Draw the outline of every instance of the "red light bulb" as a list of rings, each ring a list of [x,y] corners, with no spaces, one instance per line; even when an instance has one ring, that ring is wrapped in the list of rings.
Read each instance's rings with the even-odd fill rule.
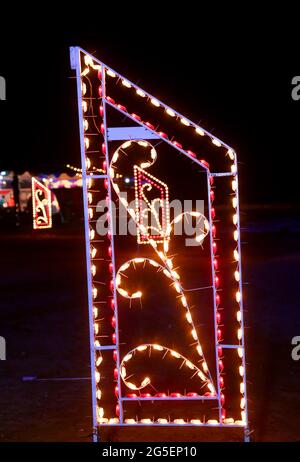
[[[208,168],[209,168],[209,163],[206,161],[202,159],[199,161],[205,166]]]

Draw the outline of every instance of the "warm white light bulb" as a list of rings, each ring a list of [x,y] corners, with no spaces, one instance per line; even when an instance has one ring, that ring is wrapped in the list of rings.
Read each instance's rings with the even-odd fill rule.
[[[167,107],[166,112],[167,114],[172,117],[176,117],[174,116],[176,115],[174,111],[168,108]]]
[[[122,272],[128,269],[130,265],[128,264],[130,263],[124,263],[119,269],[120,272]]]
[[[145,351],[147,349],[147,345],[141,345],[137,347],[137,350],[140,351]]]
[[[189,121],[183,118],[180,119],[182,120],[180,120],[182,124],[186,126],[190,126],[190,125]]]
[[[163,347],[159,345],[155,344],[153,345],[153,349],[154,349],[158,351],[162,351],[163,349]]]
[[[190,313],[191,312],[187,312],[186,314],[186,318],[189,323],[192,323],[192,317]]]
[[[142,90],[138,89],[136,91],[137,95],[142,96],[140,97],[145,97],[146,95]]]
[[[135,258],[134,261],[136,263],[142,263],[146,260],[143,258]]]
[[[197,333],[195,329],[194,328],[191,332],[191,334],[195,341],[196,340],[198,339]]]
[[[195,368],[194,366],[190,361],[186,360],[185,365],[192,370]]]
[[[239,261],[239,254],[237,250],[235,248],[234,253],[234,259],[237,261]]]
[[[111,77],[115,78],[116,76],[116,75],[112,70],[108,69],[107,70],[107,75],[109,75]]]
[[[215,146],[220,147],[221,146],[221,142],[218,140],[214,138],[213,137],[212,142]]]
[[[136,298],[141,298],[142,296],[142,292],[140,291],[136,291],[138,292],[134,292],[131,296],[131,298],[135,299]]]
[[[117,288],[119,293],[123,296],[127,298],[128,298],[128,292],[125,290],[119,287]]]
[[[230,148],[227,152],[227,154],[228,154],[230,159],[233,160],[234,160],[234,151],[231,149]]]
[[[210,392],[212,393],[216,392],[215,391],[214,387],[211,382],[208,382],[207,386]]]
[[[195,132],[196,130],[196,133],[202,136],[206,135],[205,134],[205,133],[200,127],[196,127]]]
[[[123,143],[121,146],[122,149],[125,149],[132,145],[131,141],[126,141],[128,142]]]
[[[88,66],[93,65],[93,60],[89,55],[85,55],[84,57],[84,61],[87,67]]]
[[[122,85],[128,88],[132,88],[131,87],[130,81],[129,83],[128,81],[124,79],[123,81],[122,79]]]
[[[202,366],[204,371],[207,372],[208,371],[208,367],[206,362],[204,361],[203,360]]]
[[[176,352],[173,350],[171,350],[171,355],[176,358],[180,358],[180,355]]]
[[[196,345],[198,346],[196,348],[198,353],[201,357],[203,354],[203,353],[202,349],[200,345]]]
[[[154,106],[159,107],[160,105],[159,101],[153,98],[152,97],[151,102]]]
[[[163,425],[168,423],[168,420],[164,418],[160,418],[158,419],[157,420],[158,425],[159,424],[163,424]]]

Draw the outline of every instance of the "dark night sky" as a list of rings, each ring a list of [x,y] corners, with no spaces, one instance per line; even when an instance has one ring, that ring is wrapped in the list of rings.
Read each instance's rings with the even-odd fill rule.
[[[169,19],[164,23],[155,9],[148,18],[140,12],[139,20],[129,19],[130,7],[125,16],[119,10],[116,18],[113,12],[104,14],[109,25],[102,29],[103,15],[100,6],[89,13],[97,20],[91,24],[83,14],[81,25],[69,19],[44,24],[39,20],[10,27],[8,31],[1,30],[0,55],[0,74],[7,79],[7,102],[0,101],[0,135],[1,169],[15,169],[20,173],[26,169],[36,172],[60,172],[67,162],[79,166],[79,152],[75,95],[75,83],[69,64],[68,46],[80,45],[158,97],[203,126],[237,149],[239,156],[244,202],[263,203],[298,202],[297,189],[296,161],[299,150],[298,135],[299,129],[300,102],[291,99],[291,81],[293,76],[300,75],[300,63],[297,51],[296,29],[282,17],[276,21],[257,13],[241,13],[241,19],[231,18],[227,23],[220,13],[217,19],[210,13],[201,14],[189,8],[183,13],[177,10],[177,20]]]

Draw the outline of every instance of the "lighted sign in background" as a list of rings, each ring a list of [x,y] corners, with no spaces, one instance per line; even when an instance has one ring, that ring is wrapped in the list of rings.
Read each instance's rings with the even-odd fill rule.
[[[36,179],[37,178],[32,177],[32,196],[33,218],[33,229],[48,229],[52,227],[52,210],[51,193],[50,189]]]

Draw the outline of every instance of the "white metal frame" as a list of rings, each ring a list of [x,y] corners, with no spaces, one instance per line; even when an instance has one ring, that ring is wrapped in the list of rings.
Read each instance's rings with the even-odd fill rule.
[[[237,165],[236,155],[231,147],[201,127],[199,129],[215,143],[219,144],[233,154],[234,171],[218,172],[211,172],[205,163],[192,157],[183,149],[174,145],[170,140],[165,138],[128,113],[106,99],[106,88],[105,81],[107,71],[111,71],[120,79],[126,80],[135,89],[139,89],[139,87],[84,50],[79,47],[70,47],[71,66],[76,72],[81,155],[84,211],[88,296],[90,331],[90,350],[92,378],[92,397],[94,437],[95,442],[98,438],[98,427],[95,372],[95,352],[103,350],[117,350],[117,367],[120,368],[119,345],[119,334],[117,312],[117,297],[116,288],[114,287],[113,297],[115,306],[116,326],[116,344],[95,347],[94,334],[94,327],[91,266],[89,224],[87,193],[87,182],[89,178],[108,180],[108,192],[110,199],[110,213],[111,211],[111,186],[109,172],[103,175],[88,175],[86,168],[86,159],[85,138],[82,113],[82,94],[81,90],[82,76],[80,53],[90,57],[102,70],[102,96],[105,150],[106,163],[109,167],[109,141],[114,140],[143,139],[160,139],[168,144],[200,166],[206,171],[207,178],[209,221],[212,225],[211,212],[212,207],[210,178],[226,176],[234,178],[236,182],[236,193],[237,205],[236,209],[238,238],[237,243],[239,258],[237,264],[240,276],[238,285],[241,296],[240,304],[242,337],[240,343],[235,345],[222,344],[217,337],[217,306],[216,299],[217,289],[215,285],[215,272],[213,262],[213,236],[210,226],[210,238],[211,264],[214,309],[215,339],[217,382],[217,398],[219,410],[219,424],[202,423],[199,425],[186,423],[184,426],[241,428],[241,425],[231,424],[225,424],[222,420],[221,392],[217,350],[220,346],[224,349],[243,349],[242,357],[244,393],[245,405],[244,409],[245,415],[243,426],[245,437],[245,441],[249,441],[249,435],[246,378],[246,369],[244,347],[244,329],[242,287],[240,228]],[[113,107],[140,127],[125,127],[111,128],[107,127],[106,110],[107,105]],[[148,426],[140,423],[132,424],[125,423],[123,417],[123,402],[131,400],[151,401],[159,400],[163,398],[133,398],[119,397],[120,414],[118,423],[102,423],[103,426],[111,425],[130,426]],[[116,275],[114,246],[114,233],[111,228],[112,241],[111,239],[113,272],[114,280]],[[181,114],[159,101],[160,105],[166,110],[172,110],[177,118],[184,118]],[[184,117],[191,127],[198,128],[198,126],[188,119]],[[118,386],[121,391],[121,378],[119,369],[118,374]],[[154,97],[140,88],[148,99]],[[187,399],[186,397],[168,399],[178,400]],[[154,422],[150,426],[163,426]],[[199,400],[204,401],[206,397],[199,397]],[[176,424],[168,423],[167,425],[176,426]]]

